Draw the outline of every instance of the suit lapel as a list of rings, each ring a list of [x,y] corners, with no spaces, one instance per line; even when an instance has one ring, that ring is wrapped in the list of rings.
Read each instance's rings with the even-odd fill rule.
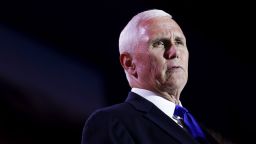
[[[139,111],[144,112],[144,116],[151,121],[161,128],[163,130],[168,133],[171,137],[173,137],[178,141],[181,143],[197,144],[197,142],[185,131],[180,127],[172,120],[159,109],[153,104],[147,100],[140,96],[132,92],[130,92],[127,99],[126,98],[126,102],[130,103],[135,109]]]

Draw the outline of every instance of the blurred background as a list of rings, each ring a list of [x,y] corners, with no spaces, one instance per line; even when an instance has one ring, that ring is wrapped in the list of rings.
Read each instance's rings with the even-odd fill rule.
[[[96,109],[124,101],[130,89],[128,85],[123,71],[119,63],[118,38],[121,31],[130,19],[137,13],[148,9],[157,8],[169,12],[182,28],[187,38],[187,43],[190,54],[189,69],[189,80],[182,94],[182,102],[204,125],[236,143],[246,143],[249,137],[249,129],[253,130],[253,118],[247,118],[255,113],[253,107],[255,94],[254,89],[256,67],[254,48],[255,50],[255,27],[254,17],[255,10],[252,3],[244,1],[225,3],[219,0],[215,0],[203,2],[181,0],[177,1],[167,0],[129,0],[117,1],[113,0],[103,1],[81,1],[77,0],[57,1],[44,0],[30,1],[6,1],[0,3],[0,123],[0,144],[55,144],[59,143],[66,144],[80,144],[82,128],[89,115]]]

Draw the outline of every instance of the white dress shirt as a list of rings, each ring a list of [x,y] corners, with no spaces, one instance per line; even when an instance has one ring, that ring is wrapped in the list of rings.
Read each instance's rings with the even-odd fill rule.
[[[179,125],[177,120],[175,119],[174,118],[173,113],[174,115],[175,105],[176,107],[175,103],[172,102],[158,95],[151,91],[143,89],[137,88],[132,88],[131,91],[135,93],[144,98],[152,103],[157,107],[164,113],[174,121],[180,126],[182,127],[183,126]]]

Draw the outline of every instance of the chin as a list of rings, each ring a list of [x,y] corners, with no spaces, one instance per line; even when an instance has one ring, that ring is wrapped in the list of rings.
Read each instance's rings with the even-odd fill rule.
[[[163,75],[159,77],[156,77],[157,81],[157,85],[160,87],[161,87],[166,90],[175,89],[180,89],[182,90],[185,86],[187,82],[187,76],[186,76],[183,74],[174,74],[174,73],[170,75]]]
[[[183,89],[185,87],[187,80],[188,79],[182,78],[180,79],[170,79],[168,80],[166,85],[170,88],[173,89]]]

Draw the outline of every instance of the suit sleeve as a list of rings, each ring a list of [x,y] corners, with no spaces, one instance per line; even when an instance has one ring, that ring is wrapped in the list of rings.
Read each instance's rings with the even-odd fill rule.
[[[82,135],[82,140],[81,144],[133,144],[135,143],[128,131],[120,120],[107,112],[102,111],[98,111],[94,113],[88,118],[88,119],[85,124]]]

